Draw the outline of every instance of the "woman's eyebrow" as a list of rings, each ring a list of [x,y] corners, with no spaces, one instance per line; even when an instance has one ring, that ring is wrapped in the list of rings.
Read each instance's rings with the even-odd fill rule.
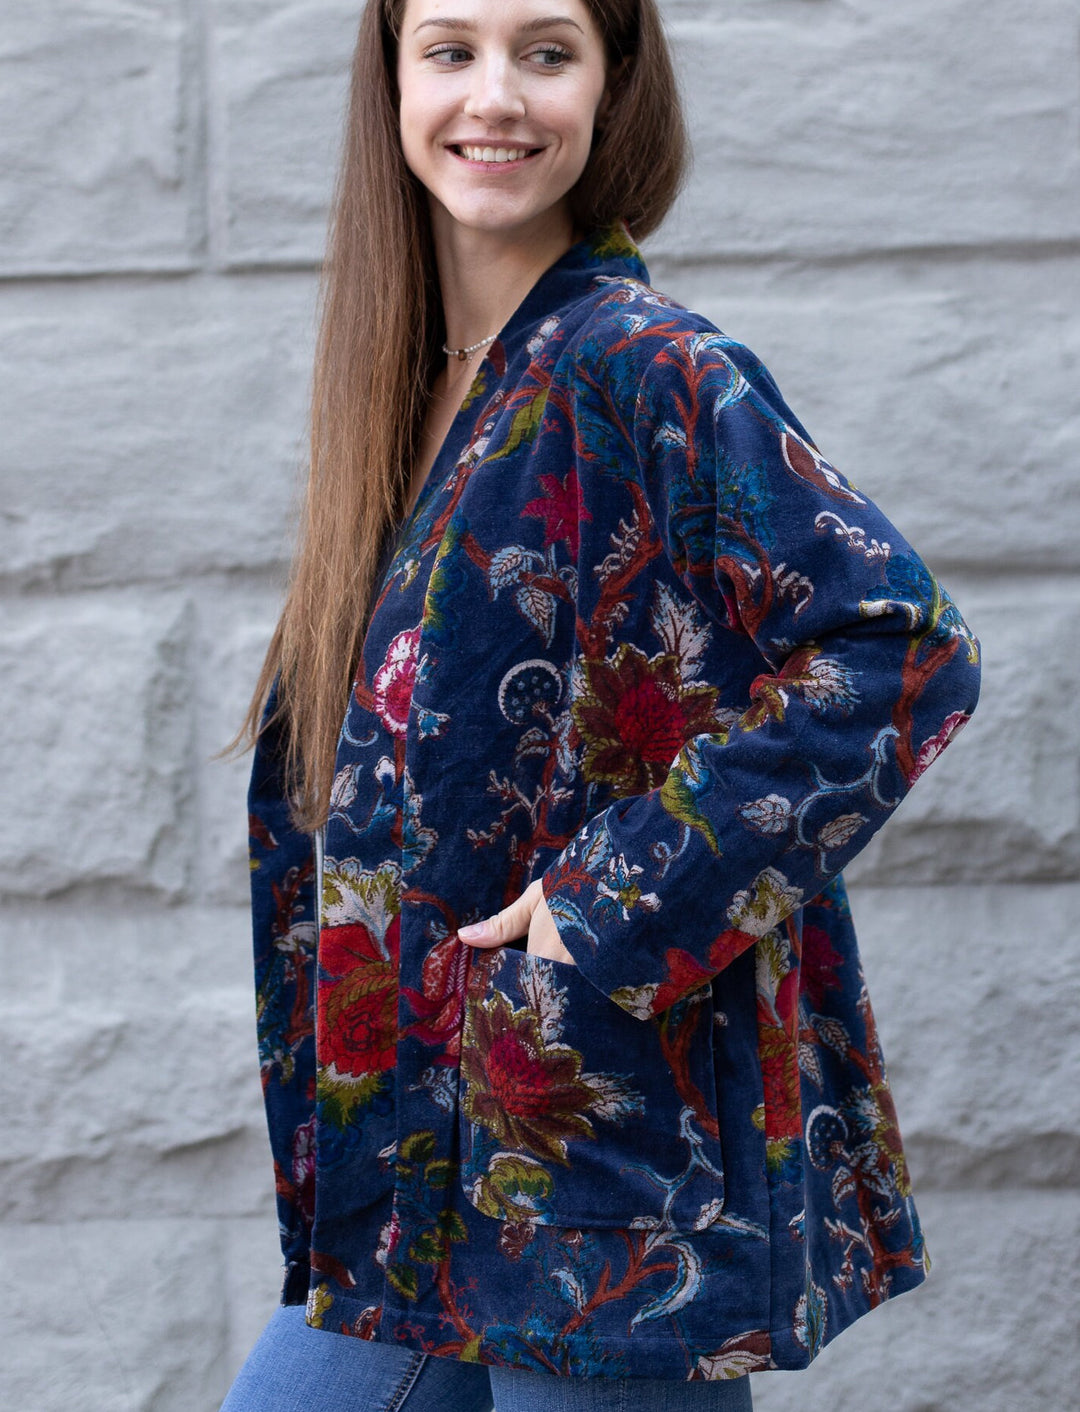
[[[521,32],[528,33],[561,25],[569,25],[584,33],[580,25],[570,17],[555,15],[533,19],[520,25]],[[414,33],[428,26],[433,26],[458,31],[467,31],[473,28],[473,21],[448,17],[434,17],[423,21],[415,28]]]

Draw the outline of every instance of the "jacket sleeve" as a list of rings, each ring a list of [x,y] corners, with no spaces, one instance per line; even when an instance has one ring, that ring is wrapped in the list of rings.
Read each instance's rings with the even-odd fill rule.
[[[635,470],[668,558],[720,632],[747,636],[761,658],[738,719],[687,740],[658,788],[616,801],[587,821],[542,875],[542,888],[562,938],[585,977],[628,1011],[643,1019],[660,1012],[707,981],[821,890],[867,842],[974,709],[978,697],[979,645],[949,597],[911,547],[870,501],[823,459],[750,352],[717,332],[672,338],[652,357],[638,388],[633,424]]]
[[[281,1303],[304,1303],[309,1285],[310,1238],[314,1206],[315,1071],[314,1012],[316,932],[315,917],[315,863],[313,837],[293,828],[284,792],[279,729],[267,725],[276,698],[271,694],[255,753],[248,797],[257,1029],[261,1079],[273,1160],[281,1245],[285,1264]]]

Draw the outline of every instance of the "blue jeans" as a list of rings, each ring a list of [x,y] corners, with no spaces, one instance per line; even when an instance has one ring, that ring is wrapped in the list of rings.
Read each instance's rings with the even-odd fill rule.
[[[493,1412],[600,1412],[682,1412],[688,1408],[707,1412],[752,1412],[749,1378],[710,1382],[676,1382],[654,1379],[573,1378],[505,1368],[489,1368],[309,1327],[305,1322],[303,1305],[278,1307],[233,1384],[220,1412]]]

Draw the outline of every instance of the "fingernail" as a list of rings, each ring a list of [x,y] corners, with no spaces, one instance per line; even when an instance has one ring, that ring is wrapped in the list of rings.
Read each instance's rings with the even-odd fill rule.
[[[486,920],[457,929],[459,937],[466,940],[486,939],[490,934],[490,927]]]

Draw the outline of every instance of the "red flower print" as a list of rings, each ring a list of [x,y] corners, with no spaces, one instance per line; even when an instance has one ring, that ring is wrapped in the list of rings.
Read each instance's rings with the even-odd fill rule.
[[[703,967],[694,957],[681,948],[671,947],[665,951],[665,976],[658,986],[650,1007],[652,1013],[661,1014],[673,1003],[709,982],[712,977],[712,972]]]
[[[467,962],[466,949],[452,932],[433,947],[424,960],[421,973],[422,991],[405,987],[403,994],[418,1021],[408,1027],[407,1033],[432,1046],[443,1048],[436,1062],[452,1063],[457,1059],[460,1049],[465,973]]]
[[[565,541],[572,556],[576,557],[579,551],[580,522],[591,521],[592,517],[581,501],[579,482],[576,470],[570,470],[562,482],[553,474],[542,474],[539,481],[546,495],[532,500],[524,506],[523,514],[544,519],[544,549],[561,540]]]
[[[317,1005],[319,1061],[324,1066],[332,1066],[339,1076],[359,1077],[395,1067],[397,1030],[397,960],[400,936],[400,917],[395,916],[387,931],[385,953],[368,928],[360,924],[324,928],[319,945],[319,966],[333,978],[319,982]]]
[[[820,1013],[825,1003],[826,992],[841,988],[836,975],[837,969],[844,964],[844,958],[832,946],[829,933],[824,929],[806,922],[803,927],[802,944],[801,986],[813,1013]]]
[[[617,796],[640,793],[661,785],[682,745],[696,735],[717,729],[715,686],[683,685],[678,657],[666,653],[650,658],[631,644],[623,643],[610,661],[585,660],[586,691],[571,710],[585,745],[583,766],[586,778],[611,783]]]
[[[756,941],[757,937],[748,932],[733,928],[729,928],[720,933],[711,944],[708,959],[711,966],[718,970],[724,969]]]
[[[467,1086],[462,1108],[469,1121],[488,1130],[503,1147],[568,1165],[567,1141],[596,1137],[589,1115],[619,1122],[630,1112],[640,1110],[641,1099],[613,1076],[584,1073],[582,1055],[571,1047],[544,1037],[538,1013],[527,1008],[516,1009],[500,991],[489,999],[468,1004],[462,1044],[461,1075]]]
[[[795,1052],[784,1029],[771,1024],[763,1024],[759,1026],[758,1051],[761,1066],[765,1107],[765,1132],[768,1139],[798,1139],[801,1135],[802,1121],[800,1076]]]
[[[421,629],[419,625],[395,635],[390,644],[384,662],[375,675],[373,685],[373,706],[384,726],[395,735],[403,736],[406,732],[415,679]]]

